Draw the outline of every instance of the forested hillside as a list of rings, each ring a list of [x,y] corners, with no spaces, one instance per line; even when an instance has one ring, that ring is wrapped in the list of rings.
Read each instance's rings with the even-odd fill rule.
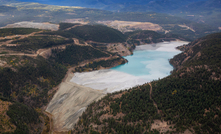
[[[0,29],[0,37],[2,37],[14,35],[20,34],[21,35],[29,34],[33,32],[37,32],[41,30],[40,29],[26,28],[3,28],[5,29]]]
[[[52,50],[52,56],[50,58],[56,62],[61,64],[68,65],[77,65],[81,62],[85,60],[92,60],[98,58],[104,57],[108,57],[112,55],[103,52],[99,50],[92,48],[94,47],[86,46],[70,45],[71,46],[67,46],[65,50],[61,50],[57,49]]]
[[[0,68],[0,96],[2,101],[8,101],[8,108],[2,110],[7,111],[5,116],[0,117],[3,120],[8,120],[4,117],[9,116],[8,122],[12,123],[16,126],[16,130],[12,133],[38,133],[43,131],[42,122],[43,120],[39,118],[40,114],[45,117],[38,109],[47,104],[52,97],[53,93],[49,93],[50,90],[53,91],[52,88],[59,84],[63,78],[67,70],[64,66],[48,61],[41,57],[36,57],[36,59],[24,56],[7,56],[0,59],[3,60],[3,59],[11,64],[11,67]],[[4,130],[6,125],[7,126],[6,122],[2,122],[0,130],[3,132],[8,132]]]
[[[93,66],[89,68],[97,68],[101,66],[110,67],[125,63],[125,61],[121,56],[109,52],[86,44],[84,38],[83,39],[79,37],[85,30],[72,34],[77,36],[76,40],[80,40],[80,43],[75,44],[73,39],[70,37],[66,38],[65,34],[68,33],[67,27],[71,29],[75,24],[68,24],[63,25],[61,24],[59,32],[65,33],[60,35],[55,32],[44,31],[36,29],[24,28],[10,28],[0,29],[0,35],[8,38],[2,38],[0,46],[0,125],[0,133],[15,134],[21,133],[22,134],[48,133],[50,130],[50,118],[45,115],[44,108],[50,101],[57,90],[68,69],[78,66],[83,63],[91,63]],[[112,37],[116,38],[115,42],[119,39],[124,42],[125,38],[124,35],[119,31],[103,26],[89,26],[87,27],[92,27],[92,29],[82,34],[88,33],[96,39],[100,39],[99,30],[103,29],[108,34],[107,39],[114,40]],[[36,53],[40,50],[45,53],[50,55],[43,58],[40,53]],[[97,60],[98,58],[99,60],[93,63],[93,60]],[[72,70],[73,71],[77,71],[80,69]],[[83,69],[80,71],[88,71]],[[93,29],[95,33],[93,36]]]
[[[84,25],[76,24],[60,23],[60,30],[55,32],[50,32],[47,34],[53,34],[60,35],[67,38],[77,38],[81,39],[85,41],[90,41],[106,43],[112,43],[121,42],[125,42],[126,38],[125,37],[121,32],[117,30],[106,26],[100,25]]]
[[[32,36],[22,39],[10,42],[13,44],[18,44],[15,46],[6,47],[12,50],[23,52],[31,52],[36,51],[41,48],[48,48],[57,46],[66,44],[73,43],[73,40],[71,39],[66,39],[62,37],[44,36]]]
[[[158,133],[163,132],[168,133],[172,132],[173,133],[183,132],[187,131],[193,133],[220,133],[221,131],[220,127],[221,123],[221,112],[220,108],[221,100],[221,78],[220,74],[221,54],[221,33],[213,34],[194,41],[187,45],[182,47],[184,52],[174,57],[171,62],[175,67],[175,69],[170,76],[160,80],[151,82],[151,84],[136,87],[127,91],[122,91],[117,93],[109,94],[98,102],[91,104],[82,116],[72,132],[75,133],[135,133]],[[159,127],[154,126],[157,121]],[[162,123],[167,123],[162,126],[161,127]]]

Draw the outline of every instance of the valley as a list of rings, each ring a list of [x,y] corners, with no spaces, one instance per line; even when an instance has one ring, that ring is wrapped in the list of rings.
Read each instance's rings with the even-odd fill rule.
[[[53,31],[34,29],[30,27],[28,28],[4,28],[1,32],[3,36],[2,38],[1,53],[2,69],[6,68],[10,68],[12,74],[21,69],[30,68],[31,81],[27,83],[24,78],[24,82],[28,84],[24,88],[21,83],[19,90],[16,89],[16,83],[12,92],[7,93],[6,90],[2,92],[4,97],[13,93],[14,97],[10,98],[18,101],[22,100],[27,106],[33,106],[34,100],[38,100],[34,107],[46,110],[47,114],[41,110],[37,112],[42,116],[38,117],[44,122],[47,122],[47,127],[38,128],[39,131],[46,132],[52,132],[71,131],[81,115],[89,104],[100,99],[105,96],[106,93],[111,91],[103,91],[87,87],[70,82],[69,82],[72,77],[74,72],[82,72],[95,70],[106,69],[128,62],[121,56],[131,55],[135,47],[133,43],[136,39],[137,44],[142,44],[141,40],[149,40],[149,42],[161,42],[163,37],[164,39],[168,38],[155,32],[146,30],[144,34],[143,31],[129,33],[126,35],[119,33],[113,29],[106,27],[97,25],[93,26],[87,25],[79,25],[64,23],[59,24],[59,30]],[[104,40],[108,42],[104,42],[98,38],[92,38],[89,36],[82,36],[80,29],[84,29],[84,27],[89,27],[93,30],[96,28],[108,30],[112,33],[106,32],[106,38],[113,33],[117,34],[117,36],[111,36],[112,40]],[[51,76],[46,73],[43,75],[44,64],[55,64],[48,67],[53,67],[55,70],[61,68],[58,80],[61,81],[66,69],[68,69],[65,78],[61,83],[59,82],[57,84],[50,78]],[[44,100],[40,100],[39,96],[44,94]],[[72,30],[78,28],[78,33],[71,32]],[[9,75],[2,71],[3,78]],[[33,75],[35,67],[39,73]],[[16,131],[23,131],[21,127],[17,127]],[[87,51],[90,56],[80,52]],[[138,34],[142,35],[142,38],[136,37]],[[40,63],[38,62],[44,59],[45,63]],[[50,90],[45,90],[45,86],[50,88]],[[24,73],[22,77],[26,77],[27,73]],[[71,61],[68,57],[74,57]],[[46,108],[44,104],[49,103]],[[13,75],[15,78],[20,76]],[[10,32],[14,29],[14,33]],[[132,76],[125,76],[128,77],[134,77]],[[5,42],[5,36],[7,40]],[[43,76],[39,76],[40,73]],[[44,117],[50,115],[50,117]],[[136,38],[132,37],[135,35]],[[122,78],[125,77],[123,74]]]
[[[0,133],[7,134],[46,134],[50,133],[57,134],[66,134],[89,133],[93,134],[104,133],[141,133],[145,134],[176,133],[195,134],[208,133],[217,134],[221,133],[221,112],[220,108],[221,100],[220,82],[221,78],[220,49],[221,40],[220,27],[220,0],[189,0],[185,1],[161,0],[145,1],[141,0],[130,2],[124,0],[120,1],[95,1],[91,2],[87,0],[79,1],[63,1],[62,5],[56,0],[50,5],[39,3],[33,3],[33,1],[23,2],[15,0],[0,0],[0,7],[0,129]],[[86,6],[91,8],[82,7],[82,4]]]

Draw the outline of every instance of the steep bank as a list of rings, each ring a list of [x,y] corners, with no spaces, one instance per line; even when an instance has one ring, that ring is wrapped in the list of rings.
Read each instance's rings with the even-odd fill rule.
[[[87,107],[87,106],[93,102],[98,100],[104,96],[104,92],[96,90],[89,88],[70,82],[70,80],[73,76],[73,74],[68,74],[68,76],[66,80],[60,84],[58,91],[56,93],[53,98],[48,105],[46,111],[52,114],[53,122],[53,131],[57,131],[59,132],[66,131],[64,132],[71,130],[74,126],[77,121],[78,121],[78,117],[82,114]]]

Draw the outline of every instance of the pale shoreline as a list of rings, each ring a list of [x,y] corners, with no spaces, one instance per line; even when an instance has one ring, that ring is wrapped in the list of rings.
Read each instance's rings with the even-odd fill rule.
[[[76,73],[75,72],[75,76],[69,81],[83,86],[93,88],[91,89],[101,90],[105,93],[110,93],[121,90],[128,89],[137,85],[141,85],[146,83],[147,81],[141,78],[125,73],[113,70],[107,69],[103,69],[105,70],[99,70],[90,72]]]
[[[109,69],[100,70],[88,72],[75,73],[75,76],[69,81],[86,87],[89,87],[93,89],[105,91],[103,92],[107,93],[111,93],[117,91],[128,89],[138,85],[142,85],[153,80],[155,80],[159,78],[162,78],[166,75],[162,75],[157,69],[153,69],[155,65],[156,64],[152,64],[145,67],[150,70],[151,70],[149,75],[137,76],[136,76],[122,72],[117,71]],[[133,51],[151,50],[156,51],[171,52],[175,52],[180,53],[181,51],[177,49],[176,48],[176,47],[186,43],[188,42],[180,41],[172,41],[174,42],[170,42],[166,43],[164,42],[153,44],[143,45],[137,46],[135,50]],[[168,61],[163,61],[166,62]]]
[[[147,83],[144,79],[124,73],[108,69],[100,70],[90,72],[78,73],[72,74],[74,73],[69,72],[65,81],[61,83],[58,90],[48,105],[46,111],[52,115],[53,121],[53,130],[58,132],[67,131],[71,130],[82,114],[89,104],[102,98],[106,93],[110,93],[121,90],[128,89],[137,85],[141,85]],[[174,46],[168,47],[168,44],[164,43],[160,43],[156,45],[144,45],[138,46],[138,49],[146,49],[148,48],[153,50],[162,51],[179,51],[174,48],[178,46]],[[188,42],[180,41],[179,40],[180,44],[184,44]],[[108,75],[106,81],[103,76],[106,75],[104,74]],[[168,48],[170,49],[164,49]]]
[[[190,42],[182,41],[172,41],[170,42],[163,42],[152,44],[148,44],[136,46],[136,47],[135,51],[144,50],[150,50],[165,51],[170,51],[168,52],[175,51],[181,51],[175,48],[182,45],[179,45],[182,44],[187,44]],[[180,44],[178,45],[171,45],[171,43],[178,43]],[[168,44],[170,44],[170,47],[168,47]]]

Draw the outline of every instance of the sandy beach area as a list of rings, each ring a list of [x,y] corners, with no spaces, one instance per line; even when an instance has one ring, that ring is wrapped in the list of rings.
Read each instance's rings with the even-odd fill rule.
[[[141,78],[125,73],[113,70],[107,69],[103,70],[100,70],[96,71],[79,73],[75,73],[74,77],[69,81],[83,86],[92,88],[94,89],[103,91],[105,93],[109,93],[126,89],[133,87],[137,85],[141,85],[147,82],[147,81]]]

